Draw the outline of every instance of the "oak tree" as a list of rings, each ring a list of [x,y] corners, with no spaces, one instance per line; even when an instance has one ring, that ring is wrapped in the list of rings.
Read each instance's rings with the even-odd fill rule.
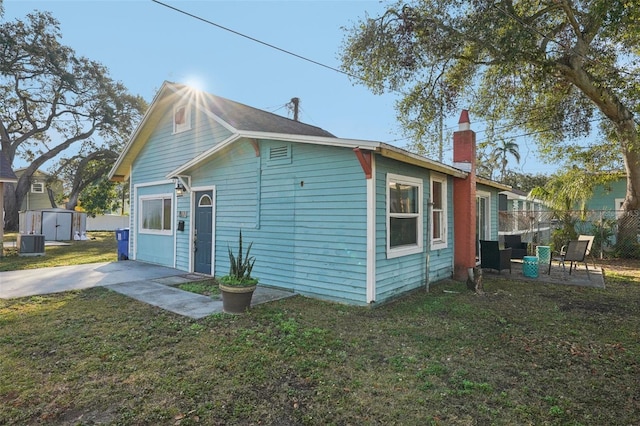
[[[436,125],[441,109],[452,114],[462,102],[468,103],[474,116],[504,122],[503,131],[522,129],[538,141],[539,150],[549,160],[582,157],[588,165],[590,158],[604,158],[615,152],[627,175],[627,189],[624,210],[631,211],[640,209],[640,141],[635,117],[640,107],[640,2],[632,0],[409,0],[390,5],[380,16],[363,18],[347,31],[342,53],[342,68],[376,93],[395,91],[403,94],[397,105],[398,118],[410,134],[420,138]],[[584,142],[594,130],[600,132],[599,138],[586,146]]]
[[[58,21],[48,12],[33,12],[23,19],[0,24],[0,140],[2,151],[12,165],[17,157],[29,163],[16,185],[6,184],[4,202],[6,213],[5,226],[9,231],[18,229],[18,211],[29,188],[32,174],[50,160],[59,159],[66,152],[72,151],[96,161],[95,153],[99,153],[105,161],[112,161],[113,154],[119,150],[146,108],[145,100],[129,93],[122,83],[112,80],[106,68],[97,62],[76,54],[72,48],[60,43],[61,35]],[[81,179],[68,195],[73,200],[92,179]],[[79,167],[96,165],[95,161],[80,161],[76,163]],[[86,177],[85,171],[77,169],[74,174]],[[109,158],[105,151],[112,151]]]

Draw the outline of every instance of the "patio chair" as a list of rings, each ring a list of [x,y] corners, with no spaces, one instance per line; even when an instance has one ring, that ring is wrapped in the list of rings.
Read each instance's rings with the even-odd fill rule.
[[[595,237],[591,235],[579,235],[578,240],[583,241],[588,241],[587,251],[586,252],[586,256],[590,256],[592,260],[595,269],[596,266],[595,257],[591,252],[592,247],[593,243]]]
[[[512,248],[511,259],[523,259],[527,255],[528,243],[521,241],[521,235],[504,235],[504,244],[505,248]]]
[[[559,257],[552,257],[549,263],[548,273],[550,276],[551,270],[552,262],[556,261],[563,266],[563,275],[566,271],[565,266],[565,262],[570,262],[569,274],[571,275],[572,271],[574,268],[574,262],[577,266],[578,261],[584,263],[588,279],[590,280],[590,276],[586,259],[587,248],[590,241],[584,240],[571,240],[567,245],[562,247]]]
[[[512,248],[500,248],[499,241],[480,240],[480,254],[481,268],[493,269],[498,271],[499,273],[504,269],[508,269],[511,274],[511,260]]]

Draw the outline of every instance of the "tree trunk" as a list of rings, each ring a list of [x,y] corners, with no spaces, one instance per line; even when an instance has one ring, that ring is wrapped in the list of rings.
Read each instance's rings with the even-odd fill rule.
[[[5,216],[5,229],[8,231],[17,232],[19,229],[19,212],[26,194],[29,190],[30,184],[30,178],[25,172],[18,180],[17,184],[6,184],[4,197],[6,218]]]
[[[79,196],[79,192],[73,191],[69,196],[68,200],[65,204],[65,208],[69,210],[74,210],[77,205]]]
[[[55,194],[54,194],[52,189],[50,188],[46,188],[50,204],[52,208],[56,208],[57,206],[55,199]]]
[[[19,228],[19,207],[15,204],[17,203],[15,191],[15,184],[11,183],[6,183],[4,189],[5,189],[4,194],[5,222],[5,231],[17,232]]]
[[[627,178],[626,196],[622,208],[624,212],[618,219],[618,230],[616,246],[620,255],[626,258],[636,258],[640,253],[640,247],[638,243],[638,216],[640,208],[640,155],[635,147],[637,146],[637,133],[635,130],[635,123],[631,122],[620,123],[618,132],[623,150],[623,155]]]

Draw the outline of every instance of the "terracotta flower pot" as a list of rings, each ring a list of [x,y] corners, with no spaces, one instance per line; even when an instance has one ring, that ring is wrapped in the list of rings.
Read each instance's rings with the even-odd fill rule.
[[[250,286],[228,286],[221,284],[219,286],[221,292],[224,312],[236,314],[244,313],[250,307],[253,293],[256,289],[256,285]]]

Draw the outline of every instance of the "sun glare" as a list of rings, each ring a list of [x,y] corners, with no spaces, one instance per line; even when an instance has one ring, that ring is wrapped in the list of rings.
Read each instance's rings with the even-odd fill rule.
[[[197,76],[190,76],[185,79],[184,84],[197,91],[206,91],[206,84],[205,80]]]

